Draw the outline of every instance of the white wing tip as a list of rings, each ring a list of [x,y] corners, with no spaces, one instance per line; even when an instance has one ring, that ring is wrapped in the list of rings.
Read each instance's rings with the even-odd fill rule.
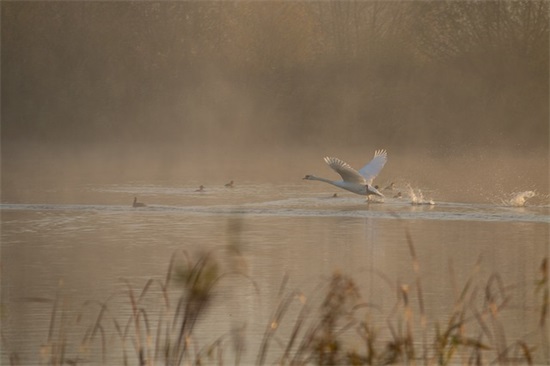
[[[387,157],[387,151],[384,149],[377,149],[379,150],[375,150],[374,157],[380,156],[384,156]]]
[[[340,163],[341,161],[340,159],[333,157],[326,156],[325,158],[324,156],[324,161],[328,164],[335,162]]]

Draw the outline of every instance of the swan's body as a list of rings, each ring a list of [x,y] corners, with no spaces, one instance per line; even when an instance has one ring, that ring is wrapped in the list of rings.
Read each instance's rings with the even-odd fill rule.
[[[369,196],[374,195],[384,197],[372,184],[373,180],[379,173],[387,161],[387,152],[384,150],[376,150],[373,159],[366,165],[358,171],[352,168],[350,165],[339,159],[331,157],[325,157],[324,159],[327,164],[343,178],[336,181],[311,175],[307,175],[302,179],[311,180],[316,180],[324,182],[349,191],[356,194]]]
[[[136,208],[137,207],[145,207],[147,206],[143,203],[139,202],[137,202],[137,197],[134,197],[134,201],[133,202],[132,207]]]

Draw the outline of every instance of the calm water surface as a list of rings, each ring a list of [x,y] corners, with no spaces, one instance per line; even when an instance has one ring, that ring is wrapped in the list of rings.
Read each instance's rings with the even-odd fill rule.
[[[550,207],[546,203],[515,207],[499,203],[469,204],[436,201],[434,205],[412,205],[409,196],[397,200],[390,191],[384,203],[365,203],[364,198],[341,192],[334,198],[331,188],[299,185],[237,184],[235,188],[210,187],[204,192],[195,192],[196,187],[136,184],[82,185],[71,195],[58,196],[56,191],[37,193],[34,202],[2,203],[2,362],[7,363],[14,354],[24,365],[41,364],[41,346],[59,335],[59,329],[51,329],[53,303],[44,300],[59,298],[57,324],[66,324],[68,353],[82,362],[102,363],[100,342],[91,350],[79,350],[79,343],[99,312],[97,301],[108,303],[110,318],[126,325],[131,311],[127,283],[139,294],[149,279],[163,280],[174,252],[197,258],[202,253],[210,253],[228,274],[218,285],[212,304],[197,325],[194,342],[198,348],[211,344],[234,329],[244,329],[246,349],[243,364],[254,363],[261,339],[282,293],[298,290],[310,302],[320,301],[327,279],[336,271],[354,278],[364,301],[372,304],[370,316],[384,338],[389,320],[399,318],[394,313],[398,288],[409,288],[414,313],[418,315],[417,283],[407,235],[411,238],[418,261],[422,293],[429,329],[447,320],[460,291],[471,276],[481,291],[492,274],[496,274],[509,301],[500,317],[506,336],[539,345],[542,338],[536,331],[539,313],[535,307],[539,298],[532,283],[540,276],[539,268],[543,258],[549,256]],[[109,346],[107,364],[122,364],[121,342],[113,323],[106,320],[103,332]],[[294,323],[293,317],[301,305],[297,300],[280,329],[282,339]],[[151,303],[163,299],[156,285],[147,294]],[[131,208],[134,195],[149,206],[143,208]],[[273,344],[269,354],[272,359],[283,351]],[[129,356],[135,355],[128,340]]]

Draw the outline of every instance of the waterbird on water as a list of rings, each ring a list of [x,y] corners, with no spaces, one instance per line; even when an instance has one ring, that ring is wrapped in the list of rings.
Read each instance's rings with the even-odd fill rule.
[[[205,187],[202,185],[200,185],[198,189],[194,191],[197,192],[203,192]]]
[[[225,187],[232,188],[234,187],[234,182],[232,179],[230,182],[225,184]]]
[[[394,190],[395,187],[394,182],[391,182],[389,185],[384,188],[384,190]]]
[[[384,166],[387,160],[387,154],[386,150],[376,150],[372,160],[358,171],[345,162],[337,158],[331,157],[325,157],[324,159],[327,164],[342,177],[342,180],[332,180],[311,175],[307,175],[302,179],[309,180],[316,180],[324,182],[349,191],[359,195],[366,195],[368,197],[372,195],[383,197],[385,196],[372,186],[372,182]]]
[[[132,207],[136,208],[137,207],[145,207],[147,206],[143,203],[139,202],[137,202],[137,197],[134,197],[134,201],[133,202]]]

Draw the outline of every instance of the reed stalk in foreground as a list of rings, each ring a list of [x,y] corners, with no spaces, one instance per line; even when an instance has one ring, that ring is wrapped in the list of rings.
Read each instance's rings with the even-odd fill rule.
[[[76,312],[69,310],[59,291],[53,299],[28,299],[35,302],[49,304],[51,308],[49,328],[40,355],[42,365],[86,365],[92,355],[99,353],[102,364],[112,364],[109,359],[114,356],[123,365],[161,365],[168,366],[214,364],[239,364],[252,357],[257,365],[271,364],[286,365],[376,365],[399,364],[438,365],[484,365],[489,364],[516,365],[550,361],[548,339],[549,293],[548,258],[542,260],[534,292],[541,302],[532,306],[538,319],[537,327],[532,334],[518,335],[508,333],[502,320],[510,305],[514,288],[506,285],[498,274],[491,274],[484,279],[476,270],[472,272],[460,288],[454,275],[450,276],[456,291],[454,304],[444,320],[432,319],[426,311],[420,263],[413,242],[408,238],[414,275],[409,282],[393,281],[384,276],[389,291],[395,295],[393,308],[387,313],[376,305],[376,297],[364,299],[352,275],[337,272],[317,286],[310,295],[281,286],[280,299],[266,325],[258,350],[246,345],[244,340],[245,324],[226,334],[220,334],[211,344],[201,345],[194,335],[215,300],[214,289],[222,285],[226,275],[213,253],[202,254],[194,259],[185,252],[174,253],[164,279],[149,279],[137,291],[128,280],[123,280],[123,290],[110,296],[103,302],[88,301]],[[127,299],[129,317],[121,320],[113,307],[113,299],[121,297]],[[20,356],[12,353],[9,358],[11,366],[21,364]],[[83,323],[86,313],[96,314],[87,326]],[[83,329],[81,336],[74,336],[74,324]],[[108,334],[115,334],[119,344],[108,341]],[[240,273],[251,284],[259,295],[257,285],[244,274]]]

